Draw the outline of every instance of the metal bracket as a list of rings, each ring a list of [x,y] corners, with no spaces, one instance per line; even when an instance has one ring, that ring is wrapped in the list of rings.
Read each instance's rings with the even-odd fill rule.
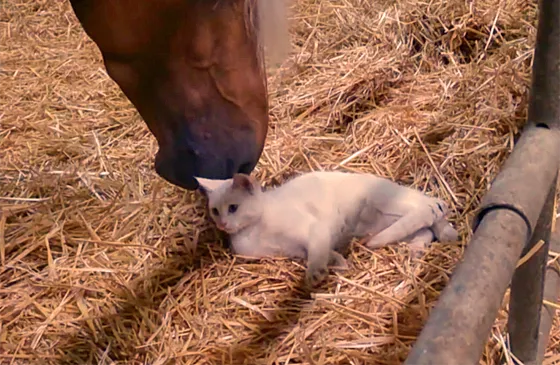
[[[533,233],[533,229],[529,220],[527,216],[520,207],[519,208],[513,204],[503,203],[496,203],[481,208],[474,218],[472,225],[473,225],[473,231],[476,231],[479,226],[485,215],[492,211],[499,210],[508,210],[517,214],[522,218],[526,225],[527,231],[527,235],[524,248],[521,256],[525,255],[530,248],[530,244]]]

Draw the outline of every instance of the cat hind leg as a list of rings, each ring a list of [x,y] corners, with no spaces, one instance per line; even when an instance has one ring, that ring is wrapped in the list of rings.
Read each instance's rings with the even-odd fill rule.
[[[451,241],[458,241],[458,232],[448,221],[444,219],[439,219],[441,220],[436,221],[432,227],[435,237],[438,241],[443,243]]]
[[[410,240],[406,239],[404,241],[408,242],[410,247],[411,257],[418,258],[424,253],[427,248],[431,247],[433,242],[436,241],[443,243],[458,240],[458,232],[444,218],[435,223],[431,228],[423,228],[411,237]]]
[[[445,211],[438,202],[435,200],[430,204],[426,204],[411,212],[403,216],[391,225],[368,240],[365,245],[369,248],[372,249],[384,247],[390,244],[395,243],[415,234],[417,232],[425,228],[431,227],[435,222],[444,218]]]

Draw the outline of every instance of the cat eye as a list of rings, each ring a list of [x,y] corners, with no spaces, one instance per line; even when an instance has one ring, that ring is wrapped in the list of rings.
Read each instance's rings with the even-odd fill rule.
[[[219,212],[217,208],[213,208],[211,211],[212,214],[216,216],[220,215],[219,214]]]
[[[233,204],[228,207],[229,214],[230,213],[232,214],[236,212],[238,208],[238,205],[237,204]]]

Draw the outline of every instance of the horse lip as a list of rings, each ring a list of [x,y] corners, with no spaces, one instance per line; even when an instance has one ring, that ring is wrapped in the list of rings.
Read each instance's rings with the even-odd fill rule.
[[[159,176],[168,182],[179,187],[187,190],[192,191],[199,189],[200,185],[198,181],[192,176],[187,177],[183,176],[183,179],[178,179],[175,174],[171,174],[171,175],[163,173],[156,168],[156,171]]]
[[[171,183],[180,187],[187,190],[192,191],[200,189],[200,185],[197,180],[193,177],[189,178],[187,182],[173,179],[168,179],[164,177],[164,179],[165,179]]]

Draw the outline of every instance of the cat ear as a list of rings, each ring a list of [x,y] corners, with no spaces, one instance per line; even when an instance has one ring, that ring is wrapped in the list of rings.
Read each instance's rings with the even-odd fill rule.
[[[238,189],[243,190],[251,194],[253,194],[256,189],[258,189],[258,182],[252,177],[250,175],[238,173],[239,174],[234,174],[232,188],[234,189]]]
[[[227,181],[227,180],[212,179],[200,178],[196,178],[199,184],[199,188],[203,190],[206,194],[210,193]]]

